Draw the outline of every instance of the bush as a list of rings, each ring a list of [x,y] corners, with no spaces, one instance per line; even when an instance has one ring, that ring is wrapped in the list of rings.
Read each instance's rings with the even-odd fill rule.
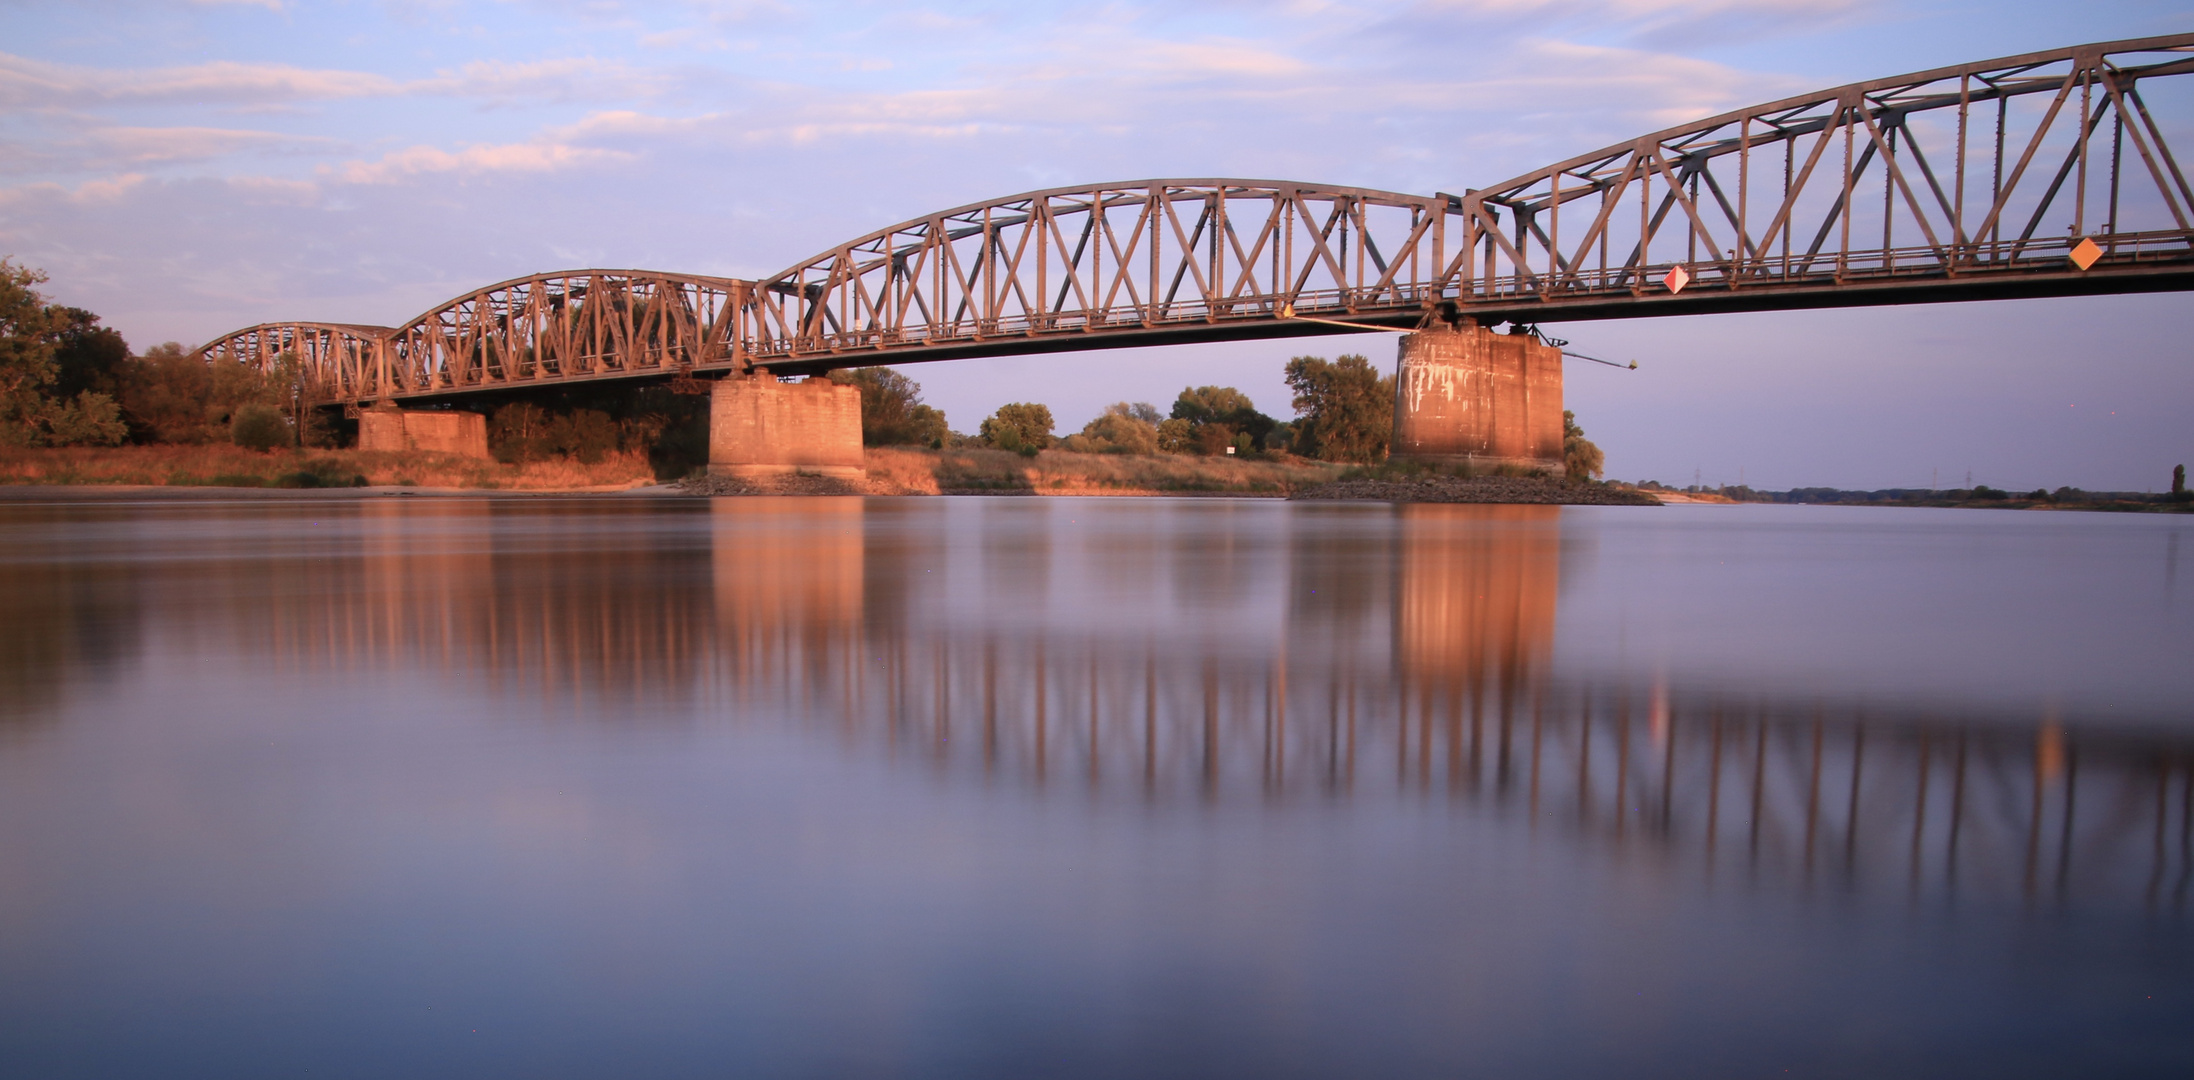
[[[589,409],[576,409],[565,415],[552,414],[537,405],[521,402],[504,406],[493,415],[488,426],[491,455],[507,464],[521,464],[560,455],[596,465],[618,449],[628,433],[637,441],[650,441],[662,431],[662,425],[634,420],[622,426],[605,412]]]
[[[525,401],[504,405],[495,411],[490,418],[487,431],[491,454],[497,460],[506,464],[520,464],[545,457],[550,453],[546,436],[550,415],[539,406]]]
[[[1079,452],[1142,455],[1155,455],[1159,449],[1157,424],[1138,415],[1135,410],[1139,407],[1122,402],[1109,406],[1103,414],[1089,422],[1079,434],[1068,437],[1065,441],[1066,449]],[[1155,415],[1155,409],[1141,404],[1142,408]]]
[[[1585,439],[1583,429],[1575,423],[1574,411],[1565,410],[1563,414],[1564,426],[1564,461],[1567,479],[1580,482],[1601,476],[1604,471],[1604,453],[1593,443]]]
[[[124,440],[128,432],[126,424],[121,420],[119,407],[107,393],[95,391],[81,391],[70,401],[53,401],[44,415],[44,443],[53,446],[116,446]]]
[[[291,438],[289,425],[278,409],[264,404],[248,404],[237,409],[231,422],[231,439],[236,445],[248,449],[266,451],[289,445]]]
[[[303,462],[299,470],[279,476],[275,486],[283,488],[331,488],[368,486],[369,482],[366,477],[347,468],[340,462],[331,458],[314,458]]]
[[[586,464],[597,464],[619,448],[621,433],[618,424],[604,412],[588,409],[579,409],[564,417],[559,417],[549,425],[549,440],[554,451]]]
[[[1156,430],[1157,443],[1161,451],[1171,453],[1190,453],[1194,451],[1195,428],[1189,420],[1175,418],[1168,418],[1158,424]]]
[[[980,433],[984,441],[994,447],[1018,452],[1032,457],[1051,444],[1054,421],[1047,406],[1033,403],[1012,403],[1000,407],[993,415],[982,422]]]

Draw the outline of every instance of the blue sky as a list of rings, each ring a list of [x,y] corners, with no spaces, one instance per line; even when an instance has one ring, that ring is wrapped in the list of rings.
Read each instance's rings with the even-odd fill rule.
[[[1874,3],[1855,0],[1482,0],[1459,3],[942,4],[464,0],[0,3],[0,252],[49,271],[52,296],[99,312],[140,347],[172,338],[192,345],[248,323],[287,317],[394,324],[475,286],[537,271],[601,265],[763,275],[854,235],[939,208],[1049,185],[1162,176],[1267,176],[1425,193],[1479,186],[1658,127],[1820,86],[2048,47],[2194,29],[2194,8],[2170,4]],[[1587,353],[1642,361],[1637,373],[1572,363],[1568,398],[1619,478],[1870,487],[1975,480],[2005,486],[2161,487],[2175,462],[2194,462],[2194,301],[2176,295],[1650,320],[1549,327]],[[1006,400],[1044,400],[1070,429],[1120,397],[1165,402],[1190,382],[1240,385],[1268,412],[1288,413],[1279,369],[1290,354],[1358,351],[1391,362],[1392,335],[934,364],[908,369],[962,431]]]

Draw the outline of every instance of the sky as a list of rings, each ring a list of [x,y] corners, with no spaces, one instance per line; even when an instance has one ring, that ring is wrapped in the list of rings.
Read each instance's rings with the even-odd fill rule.
[[[1879,2],[1872,0],[1427,0],[1415,3],[778,3],[767,0],[197,0],[0,1],[0,254],[47,271],[51,298],[95,311],[140,349],[169,339],[192,345],[274,318],[397,325],[464,291],[535,272],[600,266],[762,277],[864,232],[940,209],[1046,186],[1170,176],[1278,178],[1429,194],[1478,187],[1665,126],[1819,87],[2026,51],[2194,29],[2187,3]],[[1578,351],[1641,364],[1636,372],[1570,362],[1566,398],[1618,479],[1782,487],[1962,486],[2162,490],[2175,463],[2194,463],[2194,298],[2160,295],[1548,324]],[[1168,402],[1186,385],[1237,385],[1269,414],[1291,415],[1280,369],[1291,355],[1359,352],[1391,367],[1394,334],[945,362],[907,369],[960,431],[1007,401],[1042,401],[1070,432],[1116,399]]]

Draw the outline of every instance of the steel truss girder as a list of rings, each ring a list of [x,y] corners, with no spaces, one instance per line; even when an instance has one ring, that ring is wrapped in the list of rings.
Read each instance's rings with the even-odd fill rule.
[[[1429,270],[1441,262],[1450,200],[1373,190],[1257,180],[1171,179],[1052,189],[956,208],[871,233],[758,282],[753,294],[756,336],[746,343],[752,361],[774,367],[855,353],[915,348],[966,356],[1055,337],[1090,341],[1103,334],[1147,339],[1179,329],[1272,324],[1293,312],[1330,315],[1424,310]]]
[[[593,269],[534,275],[501,282],[446,302],[397,327],[266,324],[235,332],[200,349],[200,355],[238,360],[272,371],[287,351],[295,355],[307,399],[321,403],[431,396],[607,378],[672,377],[691,369],[739,363],[739,322],[749,283],[728,279],[647,271]],[[344,343],[338,350],[318,344],[331,334]]]
[[[2168,140],[2194,122],[2184,88],[2159,103],[2141,89],[2194,71],[2194,33],[2064,48],[1844,86],[1723,114],[1578,156],[1483,189],[1429,196],[1271,180],[1166,179],[1048,189],[954,208],[872,232],[756,282],[635,270],[583,270],[515,278],[450,301],[397,328],[311,323],[262,324],[227,336],[200,351],[272,368],[285,352],[297,356],[308,399],[323,402],[438,396],[583,380],[667,377],[708,369],[807,374],[856,365],[1342,332],[1343,323],[1409,329],[1433,317],[1532,322],[2194,288],[2194,194]],[[2086,241],[2098,250],[2084,270],[2071,259]]]
[[[2182,288],[2194,283],[2194,196],[2140,85],[2194,70],[2194,34],[2065,48],[1855,84],[1722,114],[1576,157],[1463,196],[1456,255],[1436,287],[1465,310],[1537,310],[1534,321],[1645,314]],[[2101,257],[2085,272],[2068,265],[2071,251],[2092,238]],[[1671,289],[1666,276],[1680,266],[1689,280]]]

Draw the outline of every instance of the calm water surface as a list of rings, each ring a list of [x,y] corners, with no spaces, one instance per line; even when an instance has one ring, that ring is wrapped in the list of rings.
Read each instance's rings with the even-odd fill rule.
[[[11,1077],[2186,1076],[2194,1067],[2194,519],[2075,514],[1799,507],[1466,508],[1220,500],[376,500],[120,504],[0,503],[0,1075]]]

